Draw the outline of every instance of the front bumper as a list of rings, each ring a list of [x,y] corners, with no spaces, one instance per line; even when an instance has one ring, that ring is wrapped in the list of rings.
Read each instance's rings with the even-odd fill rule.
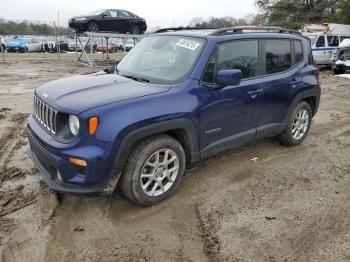
[[[83,32],[87,30],[87,27],[85,23],[73,21],[69,21],[68,25],[70,25],[68,26],[74,30],[74,31]]]
[[[77,171],[75,166],[68,161],[67,158],[63,152],[72,152],[79,151],[79,147],[75,147],[70,150],[57,148],[57,151],[54,151],[49,144],[49,139],[40,131],[45,132],[43,129],[37,129],[41,126],[36,126],[32,116],[28,120],[27,134],[30,147],[28,154],[38,169],[42,178],[50,188],[58,192],[76,194],[102,194],[106,195],[111,194],[114,190],[118,181],[119,176],[112,176],[112,168],[103,161],[101,156],[97,156],[91,157],[88,163],[90,165],[83,174],[79,174],[79,170]],[[81,154],[85,154],[85,159],[89,159],[89,155],[92,155],[94,151],[89,147],[83,148],[79,157],[84,159]],[[35,134],[32,129],[33,127],[37,132],[41,134]]]

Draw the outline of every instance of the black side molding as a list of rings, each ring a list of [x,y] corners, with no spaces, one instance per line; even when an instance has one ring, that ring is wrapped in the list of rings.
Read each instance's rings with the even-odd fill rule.
[[[199,161],[199,153],[197,133],[196,129],[194,125],[191,120],[183,118],[179,119],[169,120],[145,126],[132,131],[125,136],[122,141],[119,148],[118,148],[116,157],[113,168],[111,174],[120,174],[125,164],[132,149],[136,142],[144,138],[161,133],[174,130],[180,129],[184,130],[187,143],[188,141],[190,156],[191,154],[191,162]]]

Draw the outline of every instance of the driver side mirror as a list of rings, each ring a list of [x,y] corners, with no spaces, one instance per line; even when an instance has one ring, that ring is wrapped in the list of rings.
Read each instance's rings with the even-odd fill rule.
[[[216,75],[216,82],[219,86],[223,88],[227,86],[236,86],[240,84],[242,79],[242,74],[241,70],[237,69],[221,69],[223,70],[219,70]]]

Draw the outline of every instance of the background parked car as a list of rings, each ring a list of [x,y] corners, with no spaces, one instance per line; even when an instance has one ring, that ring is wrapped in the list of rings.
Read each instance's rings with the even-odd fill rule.
[[[343,74],[348,70],[350,70],[350,39],[344,39],[339,45],[339,47],[335,53],[334,52],[330,61],[331,67],[335,75],[339,74]]]
[[[68,51],[79,52],[81,52],[84,46],[87,52],[95,52],[97,47],[99,43],[99,40],[97,39],[90,39],[89,43],[87,45],[87,43],[89,39],[88,37],[80,37],[80,42],[75,40],[74,38],[67,39],[68,43]],[[81,41],[81,45],[80,43]]]
[[[142,34],[147,30],[147,25],[145,19],[138,16],[129,11],[117,9],[102,9],[104,10],[99,10],[85,16],[72,17],[69,21],[69,26],[74,30],[80,32],[87,32],[85,31],[94,32],[100,31],[109,32],[129,33],[134,34]]]
[[[128,52],[135,46],[135,42],[134,39],[127,39],[126,43],[125,44],[125,51]]]
[[[16,51],[23,52],[40,52],[41,50],[42,45],[38,39],[34,38],[15,38],[17,39],[12,39],[7,41],[6,43],[6,47],[8,52],[18,52]]]
[[[124,49],[124,45],[123,41],[119,38],[110,38],[108,42],[108,52],[111,53],[119,51],[117,50],[122,50]],[[101,40],[100,43],[96,48],[96,51],[99,52],[103,52],[105,53],[107,49],[107,45],[106,41],[103,41],[103,45]]]

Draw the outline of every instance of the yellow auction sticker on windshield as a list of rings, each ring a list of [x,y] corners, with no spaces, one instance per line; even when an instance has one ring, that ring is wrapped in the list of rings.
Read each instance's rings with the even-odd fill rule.
[[[178,41],[176,45],[181,47],[189,49],[193,51],[197,49],[200,45],[201,44],[197,42],[184,39],[182,39]]]

